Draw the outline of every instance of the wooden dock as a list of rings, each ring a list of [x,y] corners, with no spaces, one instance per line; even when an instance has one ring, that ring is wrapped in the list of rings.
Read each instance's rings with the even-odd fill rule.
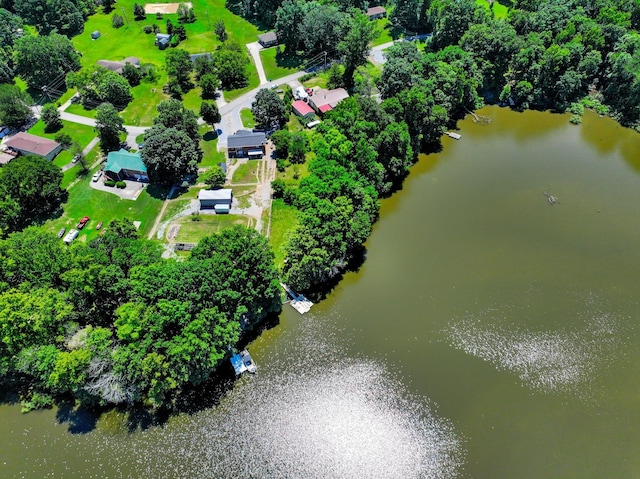
[[[450,132],[449,131],[445,132],[446,135],[456,140],[462,139],[461,138],[461,134],[456,133],[454,132]]]
[[[303,314],[309,311],[313,305],[313,303],[301,294],[296,293],[284,283],[280,283],[282,287],[292,299],[289,302],[295,310],[302,314]]]

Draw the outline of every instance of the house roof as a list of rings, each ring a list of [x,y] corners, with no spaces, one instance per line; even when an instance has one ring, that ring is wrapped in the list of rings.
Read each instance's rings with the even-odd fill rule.
[[[383,7],[379,6],[376,6],[368,8],[367,13],[368,16],[373,16],[382,14],[386,14],[386,9]]]
[[[344,88],[339,88],[332,90],[328,90],[320,89],[314,93],[313,97],[311,97],[312,100],[319,109],[324,112],[323,106],[328,105],[333,108],[341,101],[349,97],[349,95]]]
[[[198,196],[198,200],[225,200],[232,201],[232,189],[227,189],[205,190],[204,189],[199,191]]]
[[[107,162],[105,167],[105,171],[111,171],[117,174],[123,169],[138,171],[145,173],[147,172],[147,168],[143,162],[139,153],[131,153],[123,149],[116,152],[110,152],[107,157]]]
[[[60,144],[52,140],[40,137],[23,132],[19,132],[4,143],[12,149],[24,151],[35,155],[46,156],[56,149],[60,147]]]
[[[263,34],[258,35],[259,42],[270,43],[278,41],[277,37],[277,33],[275,31],[271,31]]]
[[[297,100],[292,103],[293,108],[301,115],[304,116],[314,113],[314,111],[305,101],[301,100]]]
[[[253,132],[245,130],[238,130],[234,135],[229,135],[227,141],[228,147],[239,148],[248,147],[252,147],[265,144],[266,142],[266,134],[263,132]]]

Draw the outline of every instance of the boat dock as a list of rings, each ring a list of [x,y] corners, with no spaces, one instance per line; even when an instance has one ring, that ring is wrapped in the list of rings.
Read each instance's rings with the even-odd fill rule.
[[[242,373],[247,371],[251,373],[255,373],[257,369],[257,365],[253,362],[252,358],[247,350],[244,350],[239,353],[234,355],[229,359],[235,371],[236,375],[241,375]]]
[[[292,299],[289,302],[292,306],[297,311],[301,314],[303,314],[309,311],[313,305],[313,303],[305,297],[296,293],[284,283],[280,283],[282,287]]]
[[[461,138],[461,134],[446,131],[445,134],[446,135],[456,140],[462,139]]]

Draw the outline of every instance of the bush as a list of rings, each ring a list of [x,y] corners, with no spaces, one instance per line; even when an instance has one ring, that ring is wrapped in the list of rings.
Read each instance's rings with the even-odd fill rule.
[[[285,182],[281,179],[276,179],[271,182],[271,185],[273,194],[273,198],[283,198],[286,187]]]
[[[153,27],[150,25],[145,25],[143,29],[146,34],[151,34],[153,31]]]
[[[123,17],[115,13],[112,17],[112,27],[116,29],[121,28],[124,24],[124,22]]]
[[[126,188],[126,183],[123,181],[119,181],[115,183],[115,186],[120,189],[122,189]]]
[[[41,393],[34,391],[29,399],[22,399],[22,405],[21,412],[24,413],[39,409],[49,408],[53,405],[53,401],[52,397],[47,394]]]
[[[581,116],[576,114],[575,114],[573,115],[572,115],[569,121],[573,124],[576,125],[581,124],[582,120]]]
[[[67,133],[61,132],[55,135],[55,141],[61,144],[64,149],[67,149],[72,143],[72,139]]]
[[[105,182],[104,180],[104,185],[108,187],[113,187],[117,184],[114,181],[110,180],[106,180]]]
[[[309,80],[315,77],[315,73],[307,73],[300,77],[299,80],[300,82],[304,82]]]

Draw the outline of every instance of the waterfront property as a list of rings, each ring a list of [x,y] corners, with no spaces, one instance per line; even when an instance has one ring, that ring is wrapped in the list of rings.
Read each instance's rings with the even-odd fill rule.
[[[198,194],[198,199],[200,202],[200,209],[214,209],[216,213],[229,213],[233,198],[233,193],[231,189],[226,189],[211,190],[200,190]]]
[[[252,358],[250,354],[247,350],[244,350],[239,353],[232,356],[230,360],[236,374],[239,375],[247,371],[253,374],[257,371],[257,367]]]
[[[106,177],[111,180],[116,181],[133,180],[135,181],[148,182],[149,180],[147,173],[147,169],[141,158],[139,153],[131,153],[123,149],[116,152],[111,152],[108,154],[107,161],[104,172]]]
[[[25,155],[32,155],[39,156],[51,161],[62,149],[62,145],[52,140],[22,132],[21,131],[5,142],[5,145],[15,151]]]
[[[229,157],[247,157],[251,159],[260,159],[266,153],[266,143],[267,141],[265,132],[253,132],[246,130],[239,130],[234,134],[229,136],[227,142]]]

